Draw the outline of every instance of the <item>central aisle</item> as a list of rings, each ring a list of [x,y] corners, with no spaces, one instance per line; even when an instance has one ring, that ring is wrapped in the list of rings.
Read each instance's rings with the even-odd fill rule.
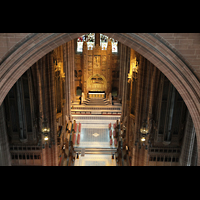
[[[103,99],[93,98],[88,98],[86,102],[81,105],[77,105],[77,103],[73,103],[72,114],[73,120],[76,120],[76,123],[81,123],[80,142],[78,145],[77,142],[73,145],[76,155],[74,166],[116,166],[116,162],[115,153],[117,150],[117,146],[114,145],[114,138],[112,134],[112,144],[110,145],[109,127],[109,123],[112,124],[111,128],[114,132],[113,124],[117,122],[116,121],[120,119],[121,113],[121,105],[116,103],[118,105],[110,105],[112,104],[107,105],[107,100]],[[78,152],[78,158],[76,157]]]
[[[81,124],[81,131],[80,144],[78,145],[74,145],[74,147],[85,148],[115,148],[114,144],[112,145],[110,145],[109,131],[108,126],[109,123],[103,124],[93,124],[91,119],[91,123],[89,124]]]
[[[74,148],[79,152],[79,159],[76,158],[74,165],[75,166],[116,166],[116,163],[115,156],[113,160],[112,158],[112,154],[116,151],[116,146],[115,148],[114,144],[110,145],[110,141],[108,125],[107,123],[102,124],[98,123],[99,124],[93,124],[91,119],[90,123],[91,122],[90,124],[81,124],[81,131],[80,144],[78,145],[74,145]],[[81,153],[83,149],[85,153],[84,153],[83,157]]]
[[[85,156],[80,156],[79,159],[76,159],[75,162],[74,166],[116,166],[116,160],[111,158],[111,155],[107,155],[99,154],[101,155],[91,154],[85,154]]]

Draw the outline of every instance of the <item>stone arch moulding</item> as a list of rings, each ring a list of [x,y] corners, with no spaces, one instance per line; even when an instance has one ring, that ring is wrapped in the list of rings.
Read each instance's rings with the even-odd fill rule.
[[[186,104],[192,117],[196,132],[198,149],[198,165],[200,165],[200,85],[198,80],[192,72],[188,63],[184,62],[184,57],[171,48],[165,40],[157,34],[149,33],[102,33],[115,39],[133,49],[149,60],[152,63],[169,79],[178,91]],[[30,33],[27,37],[16,44],[6,55],[0,64],[0,105],[9,91],[15,83],[27,69],[31,67],[35,62],[57,47],[78,37],[87,33]]]

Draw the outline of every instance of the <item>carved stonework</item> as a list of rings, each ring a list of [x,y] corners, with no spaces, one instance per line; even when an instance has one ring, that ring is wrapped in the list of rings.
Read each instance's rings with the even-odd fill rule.
[[[107,89],[107,82],[104,76],[97,74],[93,75],[95,76],[91,76],[88,78],[87,85],[87,90],[90,91],[106,91]]]
[[[111,70],[112,66],[111,57],[112,57],[112,53],[110,53],[110,49],[106,50],[102,50],[101,48],[102,47],[97,44],[93,49],[94,50],[88,50],[86,44],[87,43],[84,43],[83,54],[83,67],[84,75],[83,73],[84,86],[83,90],[85,94],[85,95],[90,91],[105,91],[106,93],[110,93],[111,91],[112,75]],[[106,52],[109,51],[109,53]]]

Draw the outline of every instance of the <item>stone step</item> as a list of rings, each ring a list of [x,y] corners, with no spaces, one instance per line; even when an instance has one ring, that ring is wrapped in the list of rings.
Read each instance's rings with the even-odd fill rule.
[[[84,148],[85,150],[85,154],[108,154],[112,155],[114,152],[114,155],[116,151],[117,153],[117,147],[115,148]],[[81,153],[82,148],[78,147],[74,147],[75,152],[77,153]]]
[[[96,106],[101,105],[99,106],[104,105],[108,105],[108,103],[106,99],[102,98],[87,98],[86,101],[86,103],[84,104],[89,105],[98,105]]]

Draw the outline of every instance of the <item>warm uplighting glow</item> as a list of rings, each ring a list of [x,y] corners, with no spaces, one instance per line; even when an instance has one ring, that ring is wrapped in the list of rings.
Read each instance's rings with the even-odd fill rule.
[[[132,72],[138,73],[138,63],[136,59],[136,57],[133,64],[132,62]]]
[[[128,73],[128,79],[131,79],[132,75],[131,73]]]
[[[143,122],[141,129],[140,127],[140,132],[145,135],[147,135],[149,131],[147,122]]]
[[[130,68],[130,72],[128,74],[128,81],[130,84],[130,80],[132,79],[133,76],[133,79],[137,79],[138,69],[138,61],[136,60],[136,56],[133,60],[131,60]]]
[[[148,133],[148,129],[144,128],[141,128],[140,131],[142,134],[147,134]]]
[[[44,139],[46,142],[48,140],[48,136],[45,136]]]
[[[44,121],[42,123],[42,133],[46,133],[50,132],[50,128],[48,126],[47,120],[45,118]]]
[[[145,141],[145,137],[143,137],[142,136],[141,141]]]
[[[50,132],[50,128],[48,128],[44,127],[43,129],[42,127],[42,132],[45,133]]]

